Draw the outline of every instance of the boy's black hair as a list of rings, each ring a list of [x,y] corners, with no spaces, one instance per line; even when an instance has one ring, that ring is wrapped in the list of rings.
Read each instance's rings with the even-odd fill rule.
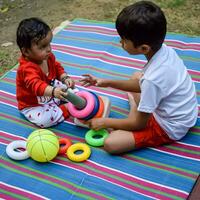
[[[17,27],[16,40],[18,45],[20,49],[25,48],[31,48],[32,41],[37,43],[40,40],[46,37],[49,31],[50,31],[50,27],[44,22],[41,19],[32,17],[34,18],[30,18],[22,20],[19,24],[18,29]]]
[[[119,14],[116,21],[116,28],[121,38],[127,39],[132,41],[135,47],[137,47],[143,44],[147,44],[151,47],[153,51],[155,51],[159,50],[162,45],[163,42],[166,34],[167,24],[165,16],[162,10],[156,5],[152,2],[148,1],[141,1],[134,4],[124,8]]]

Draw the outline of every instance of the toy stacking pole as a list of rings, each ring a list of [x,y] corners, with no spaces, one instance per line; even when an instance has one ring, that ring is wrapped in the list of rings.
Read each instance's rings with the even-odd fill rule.
[[[81,110],[82,109],[86,106],[86,102],[87,103],[85,99],[75,94],[71,88],[68,88],[65,96],[63,96],[77,108]]]

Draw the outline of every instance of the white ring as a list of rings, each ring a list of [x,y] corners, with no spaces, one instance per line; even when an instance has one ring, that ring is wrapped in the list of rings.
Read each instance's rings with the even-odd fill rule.
[[[21,148],[26,149],[26,143],[28,142],[21,140],[17,140],[15,141],[14,141],[8,144],[6,148],[6,152],[9,157],[15,160],[23,160],[29,158],[29,156],[27,150],[23,151],[17,151],[15,150]]]

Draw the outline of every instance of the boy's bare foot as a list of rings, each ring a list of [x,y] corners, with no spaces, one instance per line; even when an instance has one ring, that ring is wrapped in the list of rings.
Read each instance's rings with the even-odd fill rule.
[[[128,96],[129,101],[130,109],[128,117],[133,117],[134,116],[137,109],[137,104],[135,100],[135,93],[128,92],[127,94]]]

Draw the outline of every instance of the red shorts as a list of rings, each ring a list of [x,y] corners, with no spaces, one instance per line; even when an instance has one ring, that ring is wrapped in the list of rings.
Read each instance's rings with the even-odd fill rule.
[[[148,121],[146,128],[142,129],[143,130],[135,131],[133,132],[133,136],[135,140],[135,147],[137,148],[150,147],[154,147],[159,146],[163,144],[168,144],[174,142],[174,140],[170,139],[168,135],[165,132],[160,126],[155,119],[153,115],[152,114],[150,118]]]

